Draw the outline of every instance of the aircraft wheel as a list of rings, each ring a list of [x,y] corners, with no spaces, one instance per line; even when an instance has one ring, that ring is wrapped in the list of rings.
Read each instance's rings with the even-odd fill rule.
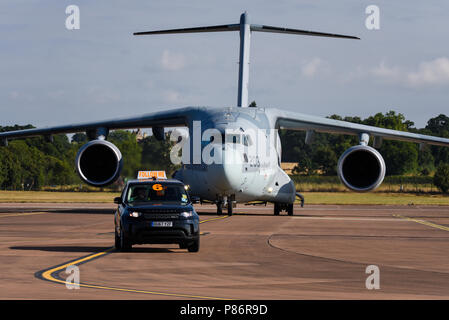
[[[228,200],[228,216],[232,216],[232,208],[233,210],[232,205],[232,201],[230,200]]]
[[[277,215],[275,216],[279,215],[280,211],[280,205],[278,203],[274,203],[274,215]]]
[[[294,205],[292,204],[288,204],[288,206],[287,211],[289,216],[292,216],[293,214]]]

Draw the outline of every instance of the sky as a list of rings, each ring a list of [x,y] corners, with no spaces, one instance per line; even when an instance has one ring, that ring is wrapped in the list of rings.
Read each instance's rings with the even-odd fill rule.
[[[122,1],[111,0],[1,0],[0,7],[0,125],[29,124],[39,127],[123,117],[194,105],[218,107],[237,106],[239,32],[147,36],[133,37],[132,32],[161,29],[238,23],[240,14],[247,10],[251,23],[359,36],[361,40],[336,39],[253,32],[251,42],[249,101],[255,100],[260,107],[271,107],[320,116],[336,115],[365,117],[390,110],[402,113],[419,128],[424,127],[428,119],[449,111],[449,2],[438,1],[332,0],[223,1],[207,0]],[[80,10],[80,30],[66,29],[66,8],[76,4]],[[379,7],[379,30],[369,30],[364,23],[369,16],[365,11],[370,4]]]

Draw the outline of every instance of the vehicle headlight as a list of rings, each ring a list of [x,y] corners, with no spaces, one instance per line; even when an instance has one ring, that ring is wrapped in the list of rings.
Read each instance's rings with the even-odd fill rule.
[[[182,212],[180,215],[182,216],[180,217],[189,218],[193,216],[193,211],[187,211],[189,212],[185,211],[187,212]]]
[[[142,214],[141,212],[137,212],[133,211],[135,212],[130,212],[130,214],[128,214],[132,217],[135,217],[136,218],[141,216]]]

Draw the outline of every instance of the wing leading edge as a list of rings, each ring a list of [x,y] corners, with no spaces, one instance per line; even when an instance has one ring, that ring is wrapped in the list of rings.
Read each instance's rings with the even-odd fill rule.
[[[4,142],[10,139],[22,138],[38,136],[46,136],[56,134],[63,134],[81,132],[86,132],[88,133],[99,129],[103,129],[107,131],[117,129],[148,128],[153,127],[166,127],[187,126],[188,124],[189,115],[198,108],[192,107],[188,107],[186,108],[178,109],[167,111],[156,112],[128,118],[120,118],[102,121],[81,123],[50,127],[12,131],[4,132],[0,133],[0,139]]]
[[[299,130],[341,134],[356,135],[368,134],[371,137],[375,138],[377,137],[389,140],[394,140],[441,146],[449,147],[449,139],[438,137],[413,133],[376,127],[337,120],[284,111],[276,109],[272,109],[273,114],[271,116],[277,128],[282,129]]]

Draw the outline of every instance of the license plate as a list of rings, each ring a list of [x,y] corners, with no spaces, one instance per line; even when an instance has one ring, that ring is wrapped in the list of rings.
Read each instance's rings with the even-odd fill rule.
[[[153,221],[151,224],[152,227],[171,227],[173,226],[173,222],[171,221]]]

